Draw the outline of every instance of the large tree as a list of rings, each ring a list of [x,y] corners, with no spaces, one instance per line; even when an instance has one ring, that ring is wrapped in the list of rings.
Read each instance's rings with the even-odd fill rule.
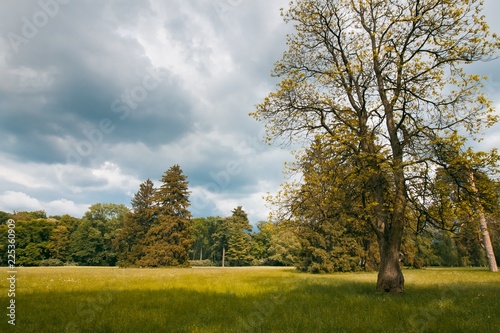
[[[491,35],[485,20],[481,15],[482,2],[478,0],[401,0],[397,1],[375,0],[294,0],[284,15],[286,21],[294,23],[296,32],[288,37],[288,49],[275,67],[274,74],[282,79],[277,88],[257,108],[252,116],[265,122],[268,130],[268,139],[283,138],[290,140],[305,139],[317,133],[327,133],[336,144],[338,155],[349,154],[355,159],[359,169],[363,170],[362,181],[366,210],[365,219],[377,237],[381,259],[377,283],[377,291],[403,292],[404,280],[399,263],[402,237],[407,223],[408,198],[411,194],[408,183],[427,182],[433,171],[434,145],[437,140],[459,130],[476,137],[484,126],[489,126],[496,121],[492,103],[480,92],[482,77],[465,73],[464,65],[490,59],[499,48],[500,42],[496,35]]]
[[[187,176],[183,172],[179,165],[173,165],[162,175],[160,188],[156,190],[154,198],[155,204],[152,209],[153,217],[153,221],[146,234],[143,242],[144,246],[144,255],[137,263],[143,266],[184,266],[189,265],[189,259],[188,254],[192,243],[191,230],[191,214],[189,210],[190,203]]]
[[[300,259],[296,264],[302,271],[318,272],[349,271],[364,268],[373,269],[376,263],[371,252],[373,236],[370,232],[363,217],[366,207],[363,202],[362,178],[358,175],[363,171],[357,168],[356,160],[348,155],[340,155],[335,144],[328,135],[317,135],[309,147],[296,154],[296,162],[287,164],[287,173],[293,175],[297,173],[302,174],[300,181],[291,182],[271,200],[279,209],[274,212],[274,218],[280,221],[289,221],[282,225],[293,230],[301,244]]]

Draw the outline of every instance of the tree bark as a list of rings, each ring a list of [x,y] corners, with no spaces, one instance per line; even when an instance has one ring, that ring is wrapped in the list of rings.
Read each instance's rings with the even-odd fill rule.
[[[498,272],[498,269],[494,252],[490,237],[484,212],[480,211],[480,227],[482,234],[483,242],[488,262],[489,270],[493,272]]]
[[[401,241],[396,239],[396,237],[391,230],[386,230],[383,236],[383,238],[379,239],[380,255],[381,260],[378,275],[376,289],[379,292],[400,293],[404,291],[404,279],[400,264],[400,247]]]

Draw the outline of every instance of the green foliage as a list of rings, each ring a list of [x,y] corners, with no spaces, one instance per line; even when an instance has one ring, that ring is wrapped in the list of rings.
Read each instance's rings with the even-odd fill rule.
[[[62,262],[66,262],[70,257],[69,251],[70,243],[70,233],[68,229],[65,225],[60,224],[53,229],[50,237],[50,241],[48,245],[49,250],[51,255],[51,259],[57,260],[61,260]]]
[[[274,230],[274,226],[271,222],[267,221],[258,221],[257,226],[258,232],[251,235],[254,245],[252,249],[252,255],[259,263],[264,264],[274,264],[269,260],[270,254],[270,249]]]
[[[113,243],[118,234],[118,230],[122,227],[126,216],[129,211],[127,207],[123,205],[98,203],[91,206],[84,216],[82,221],[71,235],[72,260],[82,265],[115,265],[117,261],[117,254]]]
[[[50,254],[50,236],[52,231],[55,227],[55,224],[44,219],[33,219],[28,221],[20,220],[16,220],[16,225],[15,229],[16,237],[16,265],[27,266],[37,266],[41,261],[49,258]],[[31,218],[38,215],[21,214],[26,217]]]
[[[132,211],[125,216],[123,228],[119,229],[117,236],[114,241],[114,245],[118,253],[118,264],[121,266],[131,266],[136,265],[138,260],[144,255],[144,240],[149,229],[156,219],[154,198],[156,194],[156,190],[152,181],[148,179],[141,184],[139,190],[134,196],[132,200]]]
[[[303,182],[287,184],[276,198],[272,199],[278,208],[275,218],[284,222],[281,228],[287,228],[293,232],[301,247],[295,264],[303,271],[316,272],[351,271],[365,268],[372,269],[378,264],[374,259],[372,243],[376,242],[371,232],[370,222],[371,214],[366,213],[371,209],[366,200],[366,194],[362,189],[365,175],[361,173],[361,167],[356,160],[346,156],[339,156],[336,146],[328,136],[321,136],[317,135],[310,147],[301,153],[297,154],[297,162],[287,166],[292,174],[298,172],[303,175]]]
[[[47,259],[40,261],[39,266],[64,266],[64,262],[58,259]]]
[[[6,212],[0,211],[0,225],[6,224],[7,221],[12,218],[12,214]]]
[[[146,180],[142,185],[132,200],[133,212],[126,216],[123,227],[119,232],[114,243],[119,252],[119,264],[123,266],[142,266],[151,267],[174,266],[189,266],[189,258],[188,254],[193,240],[191,234],[191,214],[189,210],[189,195],[187,178],[178,165],[174,165],[165,172],[161,180],[162,184],[159,189],[155,189],[151,180]]]
[[[212,240],[212,236],[216,229],[216,225],[217,217],[209,217],[207,218],[194,218],[192,221],[192,230],[191,234],[192,238],[192,246],[190,252],[190,256],[192,260],[198,260],[202,261],[204,258],[213,259],[214,255],[212,250],[213,246]]]
[[[82,220],[75,231],[71,234],[70,241],[70,248],[72,260],[81,265],[90,266],[95,265],[97,266],[106,264],[104,256],[104,242],[99,224],[103,223],[99,221]]]
[[[275,225],[270,241],[270,245],[268,250],[269,254],[269,261],[279,265],[290,266],[297,264],[300,260],[301,246],[298,236],[289,228],[285,227],[281,225]]]
[[[436,259],[430,262],[431,265],[441,266],[448,267],[460,266],[460,260],[455,241],[453,237],[454,235],[453,233],[445,231],[435,232],[432,247],[434,254],[435,252]]]
[[[255,259],[252,254],[252,248],[254,247],[252,238],[249,232],[253,229],[250,224],[246,212],[239,206],[232,210],[232,216],[226,219],[228,224],[227,247],[227,251],[226,253],[227,259],[232,266],[243,266],[250,265]]]

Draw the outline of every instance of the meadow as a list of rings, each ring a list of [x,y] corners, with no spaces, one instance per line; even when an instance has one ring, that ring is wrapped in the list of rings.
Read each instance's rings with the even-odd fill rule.
[[[218,332],[454,332],[500,332],[500,274],[480,269],[441,269],[405,270],[406,292],[399,295],[380,294],[375,292],[376,273],[359,273],[320,275],[303,274],[289,268],[270,268],[260,267],[238,268],[132,269],[86,267],[18,268],[16,279],[16,327],[7,323],[9,299],[8,295],[7,270],[4,266],[0,292],[0,303],[4,313],[0,325],[0,332],[72,332]]]

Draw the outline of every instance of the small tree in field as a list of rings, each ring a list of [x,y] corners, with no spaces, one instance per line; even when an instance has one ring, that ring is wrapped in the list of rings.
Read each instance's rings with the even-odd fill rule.
[[[362,196],[365,214],[360,216],[375,234],[379,245],[380,257],[377,291],[403,292],[404,280],[399,263],[402,238],[408,221],[409,198],[415,195],[414,189],[425,188],[436,168],[435,143],[450,137],[459,130],[474,137],[485,127],[492,125],[496,120],[492,103],[480,92],[482,77],[465,73],[464,66],[476,62],[491,59],[500,46],[499,37],[490,34],[485,19],[481,16],[482,0],[294,0],[285,14],[285,21],[294,23],[296,32],[288,37],[288,49],[275,67],[274,74],[282,79],[276,91],[269,94],[252,115],[267,124],[268,139],[307,140],[317,134],[326,134],[334,144],[334,151],[339,157],[348,156],[359,172],[361,188],[357,189]]]

